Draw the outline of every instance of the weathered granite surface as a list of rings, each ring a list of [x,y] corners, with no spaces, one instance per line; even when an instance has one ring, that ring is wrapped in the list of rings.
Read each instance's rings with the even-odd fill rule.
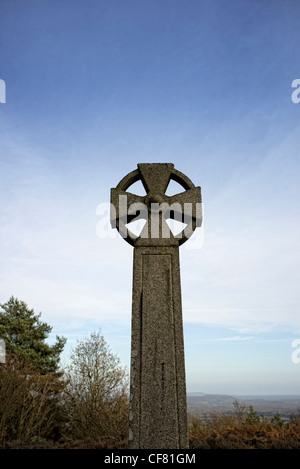
[[[195,187],[187,177],[175,169],[172,163],[138,164],[138,169],[127,175],[111,192],[112,214],[111,218],[112,226],[117,228],[124,239],[134,246],[132,321],[129,433],[129,448],[134,449],[188,449],[185,370],[179,258],[179,245],[186,241],[202,220],[200,187]],[[188,225],[184,235],[174,236],[166,226],[166,217],[183,221],[184,215]],[[139,236],[135,236],[125,228],[126,222],[136,219],[137,214],[148,221]],[[170,179],[177,181],[185,191],[169,198],[165,193]],[[133,194],[126,190],[140,178],[147,192],[144,197]],[[187,215],[183,213],[184,206],[188,208]]]

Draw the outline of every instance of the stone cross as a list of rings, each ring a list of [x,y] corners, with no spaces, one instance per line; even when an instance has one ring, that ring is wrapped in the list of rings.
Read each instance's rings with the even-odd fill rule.
[[[122,237],[134,247],[133,286],[131,345],[130,398],[129,433],[129,449],[188,449],[185,369],[182,315],[179,257],[179,246],[185,242],[202,222],[201,199],[201,189],[193,184],[190,179],[180,172],[170,163],[154,163],[150,164],[138,164],[138,168],[125,176],[111,192],[111,226],[117,229]],[[133,234],[126,225],[136,219],[146,219],[146,223],[139,236]],[[170,229],[166,219],[172,219],[186,223],[186,228],[175,236]],[[127,191],[130,186],[141,179],[146,192],[146,196],[139,196]],[[180,184],[184,190],[173,196],[167,196],[165,192],[171,179]]]

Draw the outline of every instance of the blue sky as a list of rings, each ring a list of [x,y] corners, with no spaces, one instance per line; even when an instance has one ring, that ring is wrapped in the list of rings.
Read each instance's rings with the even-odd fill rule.
[[[299,22],[300,6],[298,1],[230,0],[125,0],[101,1],[41,0],[2,0],[0,22],[0,78],[6,82],[6,103],[0,104],[0,169],[1,173],[0,246],[0,302],[4,303],[12,294],[25,301],[53,327],[51,339],[63,334],[68,340],[63,359],[67,363],[69,352],[77,341],[99,327],[113,350],[129,368],[132,271],[132,248],[108,228],[105,236],[99,236],[99,221],[104,219],[103,207],[109,202],[111,188],[140,162],[171,162],[203,189],[204,225],[181,249],[181,269],[187,381],[188,391],[240,394],[300,393],[300,365],[292,362],[292,341],[300,337],[299,292],[299,207],[299,151],[300,105],[292,102],[292,81],[300,78],[298,45],[300,40]]]

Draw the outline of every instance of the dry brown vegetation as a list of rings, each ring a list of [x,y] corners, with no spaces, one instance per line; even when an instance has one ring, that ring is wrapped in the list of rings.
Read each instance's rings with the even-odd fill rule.
[[[283,421],[278,414],[268,420],[258,416],[251,406],[247,409],[236,402],[235,404],[236,410],[235,415],[230,415],[214,414],[207,419],[195,418],[191,417],[189,432],[190,446],[191,449],[300,449],[300,414],[294,414],[288,423]]]
[[[41,375],[31,366],[16,356],[8,356],[5,364],[1,364],[0,369],[0,443],[5,446],[5,442],[13,440],[32,440],[40,438],[54,438],[60,421],[60,409],[58,403],[63,384],[59,374],[55,374]]]

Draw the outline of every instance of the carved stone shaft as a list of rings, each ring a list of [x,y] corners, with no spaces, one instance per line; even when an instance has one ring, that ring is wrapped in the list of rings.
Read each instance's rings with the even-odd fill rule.
[[[130,404],[129,443],[129,448],[160,449],[188,448],[186,404],[185,370],[182,319],[179,261],[179,247],[137,247],[134,252],[132,327]]]

